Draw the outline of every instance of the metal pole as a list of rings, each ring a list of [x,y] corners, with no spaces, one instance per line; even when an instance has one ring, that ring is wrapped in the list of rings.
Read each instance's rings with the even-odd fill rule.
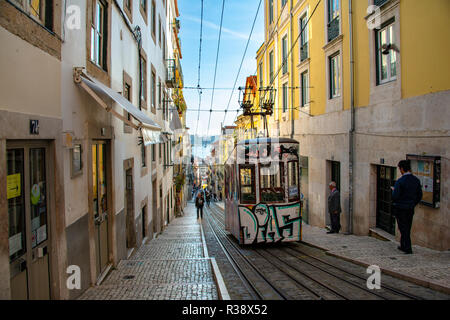
[[[349,210],[348,229],[348,233],[353,233],[353,222],[352,224],[353,216],[353,185],[354,181],[353,177],[354,161],[354,142],[355,120],[354,95],[354,66],[353,55],[352,22],[352,0],[349,0],[349,38],[350,70],[350,95],[351,101],[350,105],[351,127],[349,133]]]

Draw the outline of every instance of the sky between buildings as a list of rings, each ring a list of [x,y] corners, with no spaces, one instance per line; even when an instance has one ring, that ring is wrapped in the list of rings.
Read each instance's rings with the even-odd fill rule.
[[[236,111],[239,107],[238,100],[239,93],[238,86],[245,87],[245,80],[247,76],[256,74],[256,52],[264,40],[264,0],[225,0],[222,28],[214,93],[212,89],[213,85],[223,0],[203,0],[203,17],[200,74],[200,85],[202,89],[200,110],[226,110],[228,105],[228,110],[225,120],[225,125],[231,125],[236,117]],[[190,134],[207,135],[218,135],[225,116],[225,112],[212,112],[210,121],[210,112],[201,112],[198,119],[199,99],[198,81],[201,11],[201,0],[178,0],[181,27],[180,33],[182,56],[181,64],[184,77],[184,95],[188,108],[186,126],[190,128]],[[237,81],[234,92],[233,88],[257,11],[258,15]]]

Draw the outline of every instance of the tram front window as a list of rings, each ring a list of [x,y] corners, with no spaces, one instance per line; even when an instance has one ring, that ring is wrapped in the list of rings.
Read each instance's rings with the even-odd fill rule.
[[[260,194],[262,202],[282,202],[285,200],[285,196],[283,184],[283,162],[276,163],[275,161],[270,164],[265,165],[261,164],[260,167]]]
[[[240,187],[241,203],[255,203],[256,199],[255,192],[254,165],[240,165]]]
[[[298,176],[298,161],[289,161],[288,164],[288,168],[287,172],[288,176],[288,191],[289,201],[295,201],[299,200]]]

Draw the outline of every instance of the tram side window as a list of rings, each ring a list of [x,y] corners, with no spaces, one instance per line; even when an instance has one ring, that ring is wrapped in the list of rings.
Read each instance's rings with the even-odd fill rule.
[[[231,198],[229,196],[229,179],[230,181],[229,173],[230,175],[228,166],[225,166],[225,193],[226,199],[227,199]]]
[[[239,170],[240,180],[240,202],[243,203],[248,203],[248,204],[256,202],[255,181],[255,165],[241,165]]]
[[[285,199],[285,194],[283,180],[284,182],[284,168],[282,162],[273,162],[270,164],[265,165],[261,164],[260,167],[260,194],[262,202],[283,202]]]
[[[288,191],[289,201],[294,201],[299,200],[299,191],[298,184],[299,186],[298,171],[299,173],[298,166],[298,161],[289,161],[288,164]]]

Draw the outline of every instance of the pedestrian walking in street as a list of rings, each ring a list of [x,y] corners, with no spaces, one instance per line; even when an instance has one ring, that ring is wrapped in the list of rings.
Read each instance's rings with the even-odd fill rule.
[[[420,182],[420,180],[411,173],[411,166],[409,160],[402,160],[398,163],[398,167],[402,175],[395,183],[392,189],[393,212],[395,217],[401,234],[400,245],[398,249],[408,254],[412,254],[412,248],[410,234],[412,225],[415,206],[419,203],[422,198],[422,188]]]
[[[195,203],[197,210],[197,219],[202,218],[203,218],[203,212],[204,200],[202,192],[198,192]]]
[[[208,191],[206,195],[206,200],[208,207],[210,207],[211,195],[210,191],[209,193]]]
[[[328,198],[328,208],[330,216],[331,225],[331,229],[328,233],[328,234],[335,233],[339,233],[340,229],[341,229],[340,220],[341,207],[340,202],[340,193],[338,189],[336,187],[336,183],[337,182],[333,181],[329,183],[329,187],[331,191],[331,192]]]

